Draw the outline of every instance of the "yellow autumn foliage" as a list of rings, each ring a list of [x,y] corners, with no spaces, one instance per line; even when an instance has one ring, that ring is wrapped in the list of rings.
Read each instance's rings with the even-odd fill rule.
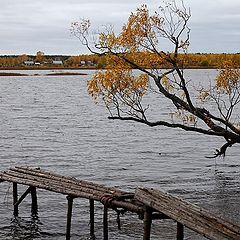
[[[172,85],[170,80],[167,76],[163,76],[165,77],[162,77],[161,82],[164,87],[170,92],[174,89],[173,85]]]
[[[235,67],[233,62],[229,61],[227,61],[223,63],[223,65],[219,71],[219,73],[217,77],[216,78],[216,84],[217,90],[223,92],[221,93],[231,94],[233,89],[235,89],[239,87],[240,81],[240,69]]]
[[[91,80],[89,80],[87,85],[89,94],[96,100],[100,97],[104,98],[105,103],[112,103],[113,98],[117,97],[124,98],[131,98],[134,94],[141,98],[147,90],[148,86],[148,82],[149,80],[147,74],[141,74],[137,76],[134,76],[131,69],[113,68],[115,69],[111,69],[99,71],[93,76]]]
[[[122,30],[119,35],[115,35],[111,28],[104,32],[100,33],[97,45],[102,51],[106,50],[108,53],[105,59],[106,60],[105,71],[98,71],[88,82],[88,92],[96,100],[100,97],[104,98],[105,102],[110,102],[117,97],[126,98],[142,97],[145,93],[148,87],[148,83],[149,79],[147,74],[134,75],[132,69],[134,66],[130,65],[129,62],[134,63],[138,66],[144,68],[149,67],[153,68],[161,65],[165,62],[163,58],[161,58],[159,54],[148,49],[149,46],[154,47],[157,43],[157,38],[154,30],[154,26],[159,26],[162,22],[160,17],[156,14],[150,16],[149,11],[146,5],[143,5],[135,11],[137,12],[131,14],[127,23],[122,28]],[[171,88],[169,82],[165,79],[165,84],[167,88]],[[140,99],[135,99],[137,103]]]

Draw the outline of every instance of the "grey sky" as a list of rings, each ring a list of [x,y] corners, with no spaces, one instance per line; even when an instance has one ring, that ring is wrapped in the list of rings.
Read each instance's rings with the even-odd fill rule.
[[[148,5],[151,10],[156,9],[161,4],[162,0],[130,0],[113,1],[107,0],[40,0],[36,1],[30,0],[0,0],[0,55],[9,54],[34,54],[40,50],[47,54],[54,54],[75,55],[83,53],[88,53],[82,47],[78,40],[71,36],[69,29],[72,21],[77,21],[82,18],[90,18],[95,29],[102,25],[111,24],[115,25],[117,30],[126,21],[130,12],[135,11],[137,7],[144,3]],[[192,17],[190,21],[191,33],[191,39],[190,52],[240,52],[240,0],[216,0],[212,1],[206,0],[185,0],[185,5],[191,8]]]

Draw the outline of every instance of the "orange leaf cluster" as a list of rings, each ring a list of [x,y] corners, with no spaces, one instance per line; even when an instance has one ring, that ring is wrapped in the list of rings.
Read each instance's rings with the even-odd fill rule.
[[[115,68],[113,69],[109,69],[105,71],[99,71],[94,75],[92,79],[88,81],[88,92],[96,101],[99,97],[103,97],[105,102],[111,103],[115,97],[126,98],[131,98],[135,93],[140,97],[144,95],[148,87],[148,76],[145,74],[141,74],[135,77],[132,73],[132,70],[128,70],[119,68]]]
[[[235,67],[233,63],[234,62],[227,61],[226,63],[225,61],[222,67],[219,71],[219,73],[217,77],[216,78],[216,84],[217,90],[218,90],[224,93],[231,94],[232,90],[238,88],[240,81],[240,69]]]

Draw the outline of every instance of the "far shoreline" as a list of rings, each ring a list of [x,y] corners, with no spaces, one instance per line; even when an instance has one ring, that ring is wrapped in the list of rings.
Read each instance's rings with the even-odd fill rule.
[[[39,70],[39,71],[44,70],[95,70],[98,68],[90,67],[83,67],[85,68],[81,67],[46,67],[36,66],[32,66],[30,67],[3,67],[1,68],[0,66],[0,71],[11,70]]]
[[[25,67],[5,67],[1,68],[0,66],[0,71],[9,70],[40,70],[38,71],[45,70],[103,70],[107,68],[86,67],[60,67],[62,66],[56,67],[49,67],[33,66],[27,67],[23,66]],[[218,69],[218,67],[216,66],[187,66],[182,69]],[[167,67],[163,68],[158,68],[161,69],[170,69]]]
[[[74,73],[68,72],[64,72],[66,73],[62,72],[50,73],[42,75],[38,74],[32,74],[34,75],[28,74],[16,73],[8,72],[10,73],[6,72],[0,72],[0,77],[3,76],[32,76],[30,77],[39,76],[77,76],[75,75],[84,76],[89,74],[85,73],[80,73],[72,72]]]
[[[33,70],[33,71],[40,70],[38,71],[47,70],[57,71],[66,70],[84,70],[82,71],[89,70],[96,70],[94,71],[100,70],[104,70],[105,68],[98,69],[98,68],[91,67],[87,68],[77,67],[58,67],[54,68],[50,67],[41,67],[37,66],[39,67],[20,67],[4,68],[0,68],[0,77],[3,76],[48,76],[66,76],[77,75],[81,76],[88,75],[87,73],[75,72],[55,72],[43,74],[44,75],[38,74],[29,74],[23,73],[5,72],[2,71],[18,71]],[[185,67],[184,70],[192,69],[193,70],[215,69],[217,70],[219,68],[215,67],[206,67],[200,66],[196,67],[192,66],[187,66],[189,67]],[[166,69],[170,69],[168,68],[162,68],[163,70]]]

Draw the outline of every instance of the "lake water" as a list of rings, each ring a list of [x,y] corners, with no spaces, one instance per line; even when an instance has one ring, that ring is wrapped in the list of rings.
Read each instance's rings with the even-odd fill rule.
[[[84,71],[89,74],[85,76],[43,76],[47,71],[25,71],[29,74],[41,74],[37,76],[7,77],[0,77],[0,171],[16,165],[29,165],[58,173],[128,190],[133,190],[138,186],[151,187],[166,191],[206,208],[231,221],[240,224],[240,179],[239,146],[233,146],[227,153],[226,158],[210,159],[204,157],[210,155],[225,142],[222,139],[160,127],[151,128],[137,123],[130,122],[112,121],[107,119],[108,114],[104,106],[94,104],[86,90],[86,80],[90,78],[93,71]],[[30,208],[31,201],[28,197],[19,207],[19,219],[13,219],[12,210],[12,194],[11,183],[0,183],[0,238],[5,240],[12,239],[65,239],[67,201],[65,196],[38,189],[39,216],[37,220],[31,219]],[[109,239],[142,239],[142,222],[136,215],[128,213],[122,217],[122,231],[117,230],[116,217],[115,212],[110,212],[110,230]],[[72,239],[88,239],[89,233],[88,200],[74,199],[72,226]],[[175,225],[170,221],[154,221],[152,239],[174,239],[175,233]],[[189,70],[185,73],[196,82],[202,79],[205,81],[216,75],[216,70]],[[96,233],[97,239],[102,239],[102,207],[100,203],[97,207],[96,220]],[[157,97],[152,100],[153,106],[165,109],[158,118],[167,118],[168,103]],[[186,239],[204,239],[188,230]],[[156,119],[160,113],[150,112]],[[21,187],[20,192],[25,191],[26,187]],[[150,93],[148,101],[152,97]]]

